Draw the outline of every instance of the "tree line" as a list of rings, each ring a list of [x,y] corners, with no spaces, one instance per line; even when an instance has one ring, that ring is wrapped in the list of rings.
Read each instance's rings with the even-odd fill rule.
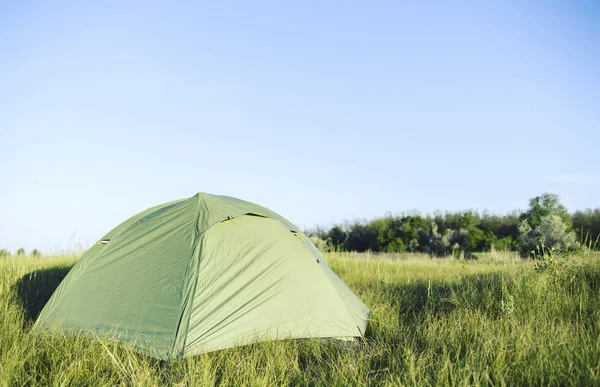
[[[320,250],[352,251],[361,252],[367,251],[395,253],[411,252],[428,254],[432,256],[446,256],[451,255],[473,258],[475,253],[493,250],[518,251],[525,257],[550,251],[555,252],[576,251],[585,247],[600,251],[600,208],[575,211],[571,213],[561,204],[558,195],[550,193],[545,193],[529,200],[529,209],[523,212],[517,211],[502,215],[474,211],[440,212],[425,216],[415,213],[395,216],[389,215],[368,221],[356,221],[335,225],[328,229],[320,227],[305,232]],[[8,250],[0,250],[0,258],[12,255]],[[25,250],[21,248],[16,252],[16,256],[25,256]],[[31,256],[41,256],[39,250],[32,250]]]
[[[584,247],[600,249],[600,208],[577,211],[571,213],[561,204],[558,196],[551,193],[545,193],[529,200],[529,210],[523,212],[517,211],[502,215],[467,211],[436,213],[432,215],[404,214],[397,216],[389,215],[368,221],[356,221],[335,225],[328,229],[318,227],[307,232],[318,247],[325,250],[389,252],[411,252],[424,253],[434,256],[460,255],[469,258],[473,253],[494,250],[520,251],[524,256],[550,250],[560,252],[579,249]]]

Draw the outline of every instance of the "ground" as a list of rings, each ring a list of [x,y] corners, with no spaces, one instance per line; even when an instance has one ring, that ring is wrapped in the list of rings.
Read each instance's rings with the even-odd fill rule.
[[[338,274],[373,311],[364,340],[351,344],[313,340],[268,342],[181,359],[167,364],[135,353],[127,348],[100,337],[82,336],[55,337],[31,332],[31,326],[44,304],[78,257],[74,256],[0,258],[0,381],[8,385],[258,385],[544,385],[600,385],[600,256],[588,252],[578,256],[541,262],[523,261],[510,254],[479,254],[479,260],[433,259],[417,255],[327,254],[326,259]]]

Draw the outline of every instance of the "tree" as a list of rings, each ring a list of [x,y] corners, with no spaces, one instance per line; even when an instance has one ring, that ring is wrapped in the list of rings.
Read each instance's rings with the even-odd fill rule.
[[[529,210],[521,215],[521,221],[526,220],[531,227],[535,228],[540,226],[542,222],[542,218],[549,215],[558,215],[570,231],[572,224],[572,220],[567,210],[560,202],[558,195],[551,193],[544,193],[541,195],[530,199],[529,203],[530,207]]]
[[[526,256],[536,252],[545,253],[548,251],[563,252],[576,246],[576,237],[575,233],[571,231],[572,221],[567,209],[561,204],[559,198],[556,194],[549,193],[545,193],[541,195],[533,198],[529,202],[530,206],[529,210],[521,215],[520,222],[518,227],[519,235],[518,239],[521,253]]]
[[[0,251],[0,258],[6,257],[10,257],[11,255],[12,254],[8,251],[4,249],[3,249],[1,250]]]
[[[420,235],[422,230],[427,230],[428,226],[427,221],[422,217],[418,215],[413,215],[411,216],[406,216],[402,218],[401,230],[400,231],[401,237],[404,243],[408,248],[409,252],[417,252],[422,243],[426,244],[426,241],[420,241]]]
[[[34,249],[31,254],[31,256],[36,257],[42,256],[41,255],[41,253],[36,249]]]
[[[519,247],[513,244],[519,238],[518,226],[520,222],[519,218],[520,214],[516,212],[513,212],[502,216],[493,214],[484,213],[478,226],[485,234],[485,246],[482,250],[486,250],[491,249],[492,244],[496,249],[503,250],[509,250]]]
[[[348,236],[345,242],[345,249],[349,251],[356,251],[360,252],[370,250],[374,250],[374,246],[376,246],[376,240],[377,236],[374,232],[372,228],[367,225],[362,224],[357,222],[351,225],[349,229]]]
[[[572,215],[573,225],[573,229],[580,238],[580,242],[594,249],[600,249],[600,207],[593,210],[591,208],[584,211],[577,211]]]
[[[440,257],[447,256],[451,251],[451,246],[450,242],[452,233],[452,230],[448,229],[447,228],[443,234],[438,231],[438,227],[436,223],[432,221],[431,227],[431,231],[429,235],[429,242],[425,252],[429,253],[432,256]]]
[[[342,227],[338,225],[337,225],[332,228],[331,228],[327,234],[327,238],[331,241],[332,246],[337,249],[341,249],[343,248],[347,238],[347,234],[343,231]]]
[[[24,248],[19,248],[16,253],[17,256],[23,256],[25,255],[25,251]]]

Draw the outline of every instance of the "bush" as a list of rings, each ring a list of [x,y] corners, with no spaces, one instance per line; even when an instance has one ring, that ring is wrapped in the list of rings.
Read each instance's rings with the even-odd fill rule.
[[[508,236],[494,241],[493,245],[496,250],[507,251],[509,251],[513,249],[515,243],[512,238],[512,237]]]
[[[519,240],[521,252],[524,256],[529,256],[532,254],[545,254],[549,252],[554,253],[563,253],[579,246],[574,231],[569,231],[567,226],[561,217],[555,214],[552,214],[541,217],[539,226],[532,228],[527,220],[523,220],[519,225]]]
[[[326,241],[322,239],[315,235],[313,235],[309,237],[309,239],[315,246],[320,252],[325,252],[329,251],[329,247]]]

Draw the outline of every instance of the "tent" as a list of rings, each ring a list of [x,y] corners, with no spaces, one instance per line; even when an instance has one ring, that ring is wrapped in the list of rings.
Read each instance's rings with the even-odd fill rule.
[[[84,254],[58,287],[42,311],[36,323],[35,329],[56,327],[69,330],[94,332],[131,344],[140,352],[165,360],[268,340],[295,338],[350,338],[363,336],[370,311],[330,268],[310,240],[286,219],[266,208],[231,197],[198,193],[192,197],[159,205],[137,214],[114,228]]]

